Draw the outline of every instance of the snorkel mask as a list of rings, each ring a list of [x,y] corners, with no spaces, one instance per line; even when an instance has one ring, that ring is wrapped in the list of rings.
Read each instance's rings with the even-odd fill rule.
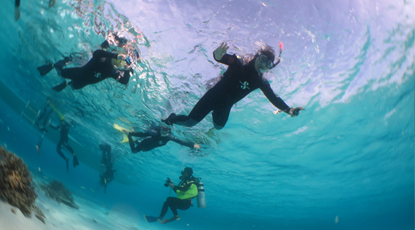
[[[275,58],[274,54],[269,51],[264,51],[260,52],[259,57],[258,55],[259,60],[261,63],[265,63],[265,65],[267,69],[271,69],[278,65],[280,63],[282,50],[283,49],[282,44],[281,42],[279,45],[279,54],[277,58],[277,62],[275,63],[273,63],[273,61]]]

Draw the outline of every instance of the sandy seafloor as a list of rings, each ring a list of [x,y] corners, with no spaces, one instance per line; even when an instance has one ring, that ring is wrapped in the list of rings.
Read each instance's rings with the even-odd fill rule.
[[[139,216],[135,219],[132,218],[134,211],[129,208],[122,207],[112,208],[107,207],[103,204],[95,203],[90,200],[74,195],[75,203],[79,206],[79,210],[69,207],[64,204],[60,204],[53,200],[47,197],[43,191],[37,189],[38,197],[35,204],[42,210],[46,217],[46,225],[33,215],[30,217],[25,217],[18,208],[14,207],[0,200],[0,229],[9,230],[21,230],[25,229],[38,230],[44,230],[55,229],[70,230],[74,229],[78,230],[95,229],[148,229],[152,227]],[[35,177],[36,182],[45,181],[39,177]],[[15,213],[11,212],[14,208]]]

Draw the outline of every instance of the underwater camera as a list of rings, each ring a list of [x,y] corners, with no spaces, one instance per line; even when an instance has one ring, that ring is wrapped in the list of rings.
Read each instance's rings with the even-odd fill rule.
[[[172,183],[171,179],[170,181],[170,178],[167,177],[166,182],[164,185],[166,187],[168,187],[170,183]]]

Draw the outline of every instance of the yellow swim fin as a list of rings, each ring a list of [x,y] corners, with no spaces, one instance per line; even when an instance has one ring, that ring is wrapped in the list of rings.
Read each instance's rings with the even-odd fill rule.
[[[122,127],[117,124],[114,123],[113,125],[114,129],[115,129],[123,133],[123,141],[122,139],[121,143],[128,143],[129,141],[127,134],[126,135],[124,131],[130,132],[130,130],[126,128]]]

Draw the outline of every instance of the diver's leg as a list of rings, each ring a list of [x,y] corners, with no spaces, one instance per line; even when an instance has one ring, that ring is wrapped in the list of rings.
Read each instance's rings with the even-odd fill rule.
[[[174,214],[174,211],[173,210],[174,209],[177,214],[177,210],[173,207],[173,209],[171,207],[171,206],[174,206],[174,200],[179,198],[172,197],[168,197],[164,203],[160,214],[159,217],[159,219],[162,219],[165,215],[167,212],[169,206],[172,210],[173,211]]]
[[[186,210],[190,208],[191,204],[191,201],[189,200],[184,200],[178,199],[176,202],[176,209],[182,210]]]
[[[58,73],[58,75],[62,76],[62,71],[64,66],[66,66],[68,62],[72,61],[72,58],[70,57],[66,57],[62,60],[60,60],[53,65],[53,66],[56,70]]]
[[[137,149],[138,145],[136,148],[135,143],[135,141],[133,140],[131,135],[129,134],[128,136],[130,148],[133,153],[137,153],[138,152],[142,150],[138,148]]]
[[[64,142],[62,139],[58,142],[57,147],[57,149],[56,150],[61,157],[66,161],[67,159],[63,153],[61,149],[63,144],[64,144]]]
[[[231,104],[230,106],[226,106],[222,108],[216,109],[214,109],[212,114],[213,120],[214,125],[215,129],[219,130],[223,128],[227,122],[232,106]]]
[[[146,133],[142,132],[129,132],[129,135],[139,137],[145,137],[150,136]]]
[[[184,115],[177,115],[173,113],[166,119],[162,121],[169,125],[176,124],[188,127],[191,127],[195,125],[201,121],[209,112],[213,110],[215,102],[214,95],[214,91],[210,90],[197,102],[197,103],[189,114],[188,116]]]
[[[73,156],[75,153],[71,146],[66,142],[62,145],[64,145],[64,147],[68,149],[72,154]]]
[[[139,152],[142,151],[149,151],[155,148],[160,146],[156,138],[146,138],[140,142],[136,142],[137,145],[135,147],[133,153]]]

